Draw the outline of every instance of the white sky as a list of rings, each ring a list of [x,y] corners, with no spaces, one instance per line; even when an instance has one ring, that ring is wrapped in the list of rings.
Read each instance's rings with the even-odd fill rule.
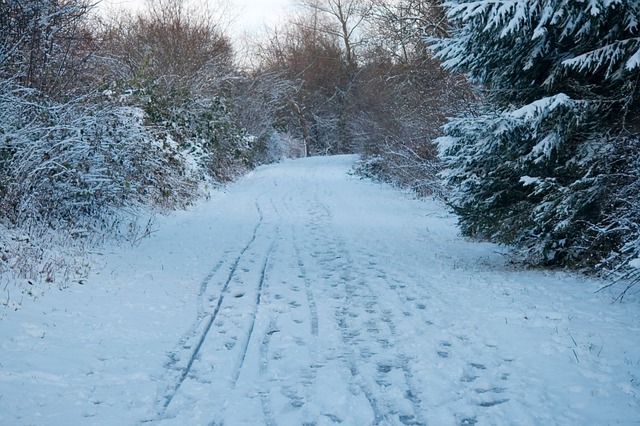
[[[292,8],[293,0],[228,0],[235,6],[235,10],[237,17],[233,25],[234,32],[241,33],[246,31],[253,32],[260,30],[265,23],[275,23],[287,10]],[[145,0],[102,0],[101,6],[109,9],[113,7],[119,8],[132,9],[144,6]],[[215,4],[215,0],[211,2]]]
[[[240,8],[244,9],[241,16],[239,24],[250,30],[253,26],[259,26],[266,22],[273,22],[286,13],[287,8],[291,8],[292,0],[235,0],[235,2]]]

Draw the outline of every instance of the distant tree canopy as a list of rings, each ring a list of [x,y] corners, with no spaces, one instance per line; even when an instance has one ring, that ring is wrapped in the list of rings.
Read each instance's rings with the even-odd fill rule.
[[[447,15],[452,27],[449,38],[432,39],[434,49],[448,70],[466,73],[471,80],[481,86],[486,102],[477,115],[464,115],[449,122],[446,127],[446,136],[438,141],[448,169],[444,173],[452,190],[449,201],[459,215],[464,234],[515,245],[531,264],[579,267],[619,268],[639,255],[638,233],[640,222],[638,194],[640,132],[638,84],[640,80],[640,1],[614,0],[570,1],[561,0],[513,1],[455,1],[449,3]]]
[[[357,152],[364,155],[366,160],[360,172],[414,189],[423,194],[430,193],[436,185],[437,160],[431,140],[439,134],[444,118],[462,105],[471,95],[463,79],[444,71],[428,52],[423,37],[427,34],[438,34],[445,30],[442,13],[437,1],[419,0],[386,1],[378,0],[306,0],[300,2],[302,8],[299,15],[291,17],[280,26],[272,29],[266,41],[257,47],[258,69],[265,73],[278,73],[291,81],[296,90],[289,103],[289,119],[281,121],[290,131],[296,133],[304,140],[310,155]]]

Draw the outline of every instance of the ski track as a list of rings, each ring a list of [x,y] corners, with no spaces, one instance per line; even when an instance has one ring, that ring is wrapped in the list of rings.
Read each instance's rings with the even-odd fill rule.
[[[440,266],[454,262],[449,254],[434,247],[431,263],[411,257],[434,238],[427,230],[404,247],[392,246],[407,253],[387,255],[385,239],[365,229],[361,235],[344,233],[341,227],[350,220],[339,208],[350,200],[338,197],[317,169],[299,166],[288,169],[290,176],[261,174],[257,183],[266,190],[253,201],[259,216],[246,243],[237,249],[228,248],[201,281],[197,318],[168,356],[153,418],[147,422],[163,424],[365,425],[458,425],[491,424],[496,416],[506,418],[504,407],[510,407],[527,424],[538,424],[545,414],[529,415],[510,390],[514,376],[521,382],[527,380],[513,368],[518,359],[484,334],[463,327],[450,312],[452,295],[443,284],[449,279]],[[482,261],[466,259],[463,253],[457,261],[463,263],[470,282],[478,286],[490,284],[482,273]],[[298,184],[280,185],[281,179],[288,179]]]
[[[223,303],[225,294],[229,292],[229,285],[235,275],[239,263],[245,253],[251,246],[255,240],[258,230],[262,224],[263,218],[261,210],[256,200],[256,205],[260,218],[253,231],[251,239],[242,249],[231,265],[228,276],[218,296],[214,311],[206,317],[202,318],[202,308],[199,309],[199,313],[196,324],[186,333],[191,338],[195,335],[199,336],[195,347],[189,356],[187,364],[184,368],[180,369],[180,374],[175,384],[164,398],[159,415],[162,416],[186,379],[201,349],[204,342],[207,337]],[[204,279],[200,288],[199,295],[199,300],[202,302],[209,285],[209,284],[224,262],[220,260],[211,271]],[[171,364],[175,365],[177,363],[178,353],[174,352],[170,354]],[[204,321],[204,330],[199,334],[197,330]],[[186,347],[184,338],[180,343],[180,347]],[[262,278],[264,281],[264,271]],[[262,280],[259,285],[262,286]],[[210,298],[209,301],[214,300]]]
[[[250,341],[254,331],[256,318],[259,309],[267,272],[267,268],[269,263],[269,258],[275,244],[272,244],[265,257],[264,263],[262,267],[258,287],[255,304],[255,308],[251,315],[251,320],[248,332],[245,340],[242,346],[242,353],[233,375],[233,386],[235,387],[241,372],[247,353]]]

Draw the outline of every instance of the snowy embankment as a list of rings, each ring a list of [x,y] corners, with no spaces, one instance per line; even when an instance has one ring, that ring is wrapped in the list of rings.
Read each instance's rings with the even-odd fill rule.
[[[640,305],[635,295],[613,305],[611,293],[596,293],[603,283],[563,273],[519,270],[509,267],[497,246],[466,241],[458,236],[454,219],[439,202],[413,200],[400,192],[348,176],[354,157],[304,159],[263,167],[193,208],[160,220],[153,235],[134,248],[105,250],[85,285],[50,291],[36,301],[25,301],[20,310],[0,310],[0,425],[103,425],[144,423],[170,425],[430,424],[563,425],[639,424],[640,413]]]

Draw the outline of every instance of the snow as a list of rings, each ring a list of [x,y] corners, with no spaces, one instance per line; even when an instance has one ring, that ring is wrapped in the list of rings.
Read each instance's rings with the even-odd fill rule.
[[[521,119],[527,121],[535,119],[540,115],[553,111],[557,107],[563,106],[572,101],[565,93],[560,93],[553,96],[543,98],[535,101],[509,113],[510,116],[517,119]]]
[[[637,259],[634,259],[629,262],[629,266],[636,269],[640,269],[640,258],[635,258]]]
[[[636,68],[640,67],[640,49],[638,49],[627,61],[625,65],[626,70],[631,71],[632,71]]]
[[[348,172],[356,158],[345,156],[289,161],[262,167],[189,209],[160,219],[151,237],[131,248],[113,247],[104,249],[84,285],[73,284],[62,291],[50,289],[38,298],[23,300],[18,309],[0,309],[0,424],[93,425],[134,424],[174,425],[339,424],[519,425],[636,424],[640,418],[640,315],[637,295],[628,295],[622,303],[611,303],[615,293],[596,292],[604,283],[562,272],[524,271],[510,265],[500,246],[467,241],[458,235],[456,220],[440,202],[412,200],[407,194],[351,176]],[[15,298],[18,290],[8,286],[6,298]]]
[[[519,181],[520,182],[525,186],[529,186],[534,185],[536,186],[542,182],[542,179],[538,177],[522,176]]]

